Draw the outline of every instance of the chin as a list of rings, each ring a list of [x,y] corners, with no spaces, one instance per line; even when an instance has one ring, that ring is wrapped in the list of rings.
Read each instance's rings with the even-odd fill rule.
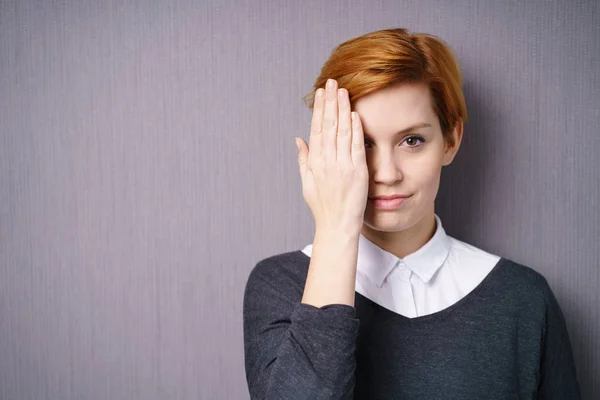
[[[424,216],[423,212],[419,213],[409,210],[400,210],[393,212],[381,211],[371,208],[365,213],[364,220],[364,225],[372,230],[382,232],[398,232],[407,230],[412,228],[420,222]]]
[[[416,222],[413,218],[400,216],[388,215],[380,215],[373,218],[365,218],[364,225],[366,225],[369,229],[381,232],[397,232],[406,230],[413,226]]]

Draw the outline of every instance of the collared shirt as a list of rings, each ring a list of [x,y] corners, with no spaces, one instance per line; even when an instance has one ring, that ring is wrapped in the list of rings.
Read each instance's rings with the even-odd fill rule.
[[[361,234],[359,238],[356,283],[356,291],[379,305],[404,316],[411,318],[431,314],[444,309],[460,300],[480,283],[500,260],[500,256],[492,254],[447,235],[444,230],[439,216],[435,213],[436,231],[432,238],[419,249],[403,258],[399,258],[376,245]],[[312,244],[309,244],[301,251],[310,257],[312,252]]]

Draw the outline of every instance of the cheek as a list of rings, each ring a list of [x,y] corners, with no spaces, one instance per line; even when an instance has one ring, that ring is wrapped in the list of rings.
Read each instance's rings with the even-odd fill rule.
[[[410,179],[413,188],[419,192],[421,196],[429,198],[436,195],[439,186],[440,174],[433,169],[427,170],[421,169],[420,172],[412,174]]]
[[[424,154],[420,157],[415,157],[411,159],[407,159],[405,165],[401,166],[406,178],[418,186],[427,186],[436,184],[439,180],[441,171],[441,160],[437,154]]]

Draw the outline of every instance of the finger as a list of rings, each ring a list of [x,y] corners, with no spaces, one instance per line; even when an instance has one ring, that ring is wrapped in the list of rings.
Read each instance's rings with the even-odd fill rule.
[[[351,113],[347,89],[340,88],[338,91],[338,119],[337,142],[337,161],[351,163]]]
[[[313,108],[313,113],[311,123],[309,142],[310,154],[315,156],[320,157],[322,149],[322,126],[324,106],[325,101],[324,90],[323,88],[319,88],[316,92]]]
[[[302,138],[296,138],[296,144],[298,155],[297,153],[298,164],[300,172],[301,177],[303,178],[305,174],[307,166],[307,159],[308,151],[307,146],[305,142]]]
[[[365,150],[364,135],[362,125],[359,114],[356,112],[352,112],[352,161],[355,167],[363,166],[366,165],[366,157]]]
[[[326,161],[335,161],[337,157],[336,155],[337,149],[336,150],[337,132],[338,120],[337,89],[337,82],[333,79],[328,79],[326,87],[324,115],[322,129],[322,158]]]

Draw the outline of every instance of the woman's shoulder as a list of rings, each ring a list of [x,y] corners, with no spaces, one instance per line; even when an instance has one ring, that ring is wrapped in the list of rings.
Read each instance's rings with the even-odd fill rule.
[[[521,320],[529,324],[533,321],[538,321],[541,326],[546,330],[551,328],[556,329],[559,335],[566,335],[567,331],[564,314],[557,298],[551,286],[545,276],[541,273],[530,267],[507,258],[502,258],[500,262],[502,267],[499,271],[501,276],[499,280],[504,279],[510,286],[506,292],[509,296],[501,296],[505,299],[504,304],[511,305],[510,309],[514,311],[516,307]]]
[[[560,312],[560,307],[553,291],[547,279],[542,273],[527,265],[506,257],[501,257],[495,269],[495,275],[493,278],[494,292],[498,298],[506,304],[520,308],[523,313],[533,316],[543,317],[550,312]]]

